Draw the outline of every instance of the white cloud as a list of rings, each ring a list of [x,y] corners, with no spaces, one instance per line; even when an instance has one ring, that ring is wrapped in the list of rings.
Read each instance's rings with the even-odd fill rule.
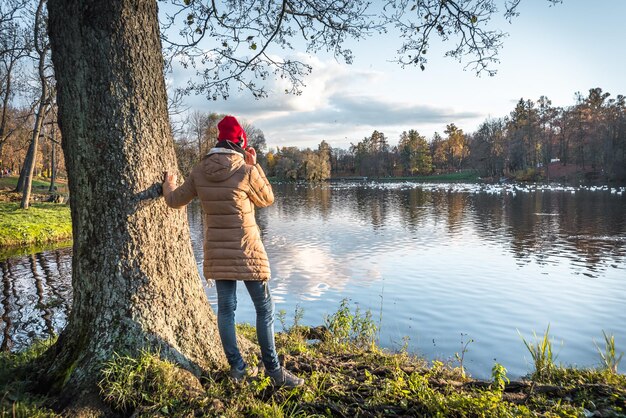
[[[353,50],[355,58],[353,66],[340,63],[323,51],[318,56],[294,55],[313,65],[313,73],[305,79],[306,87],[301,96],[290,96],[283,94],[285,86],[281,80],[268,81],[269,99],[254,100],[249,93],[235,90],[227,101],[211,101],[199,96],[188,97],[187,104],[197,110],[234,114],[252,123],[264,131],[269,145],[316,146],[323,138],[333,146],[344,147],[363,138],[375,129],[384,132],[393,145],[403,130],[416,129],[429,138],[434,131],[443,132],[447,123],[454,123],[470,133],[487,117],[501,117],[510,113],[521,96],[536,101],[540,95],[548,96],[556,107],[573,105],[575,91],[587,92],[589,88],[600,87],[616,96],[624,93],[623,71],[626,55],[615,53],[614,43],[606,41],[620,38],[621,19],[626,6],[624,0],[606,0],[591,8],[583,1],[551,8],[541,2],[523,2],[520,16],[509,26],[500,16],[493,23],[509,33],[499,57],[498,74],[494,77],[476,77],[473,71],[463,71],[463,65],[443,56],[444,50],[434,45],[429,51],[429,61],[425,71],[414,68],[403,69],[388,60],[399,45],[397,30],[359,42],[348,40],[344,46]],[[186,79],[192,71],[178,68],[170,76],[170,84],[184,85]],[[296,40],[296,50],[303,50]]]
[[[269,146],[290,146],[313,147],[326,139],[332,146],[347,147],[349,143],[358,141],[375,130],[384,131],[393,145],[403,130],[415,129],[429,136],[437,129],[441,131],[445,124],[471,119],[484,118],[484,114],[429,105],[424,101],[416,100],[411,102],[397,98],[389,98],[369,91],[368,86],[391,82],[385,74],[378,71],[363,69],[339,63],[331,59],[326,61],[311,56],[299,55],[298,58],[313,66],[313,73],[305,79],[306,86],[300,96],[277,93],[285,91],[284,80],[273,80],[268,82],[269,98],[254,101],[248,92],[236,92],[226,101],[212,101],[200,96],[189,96],[186,103],[194,110],[232,114],[248,121],[264,131]]]

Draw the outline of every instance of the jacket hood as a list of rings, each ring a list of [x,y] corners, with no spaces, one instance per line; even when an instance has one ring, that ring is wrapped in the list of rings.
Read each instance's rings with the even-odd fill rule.
[[[245,164],[243,156],[240,153],[233,150],[222,148],[212,148],[203,161],[203,171],[209,181],[216,182],[220,182],[229,178]]]

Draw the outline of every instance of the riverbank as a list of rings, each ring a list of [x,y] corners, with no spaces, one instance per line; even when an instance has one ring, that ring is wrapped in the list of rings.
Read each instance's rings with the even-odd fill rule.
[[[13,192],[19,179],[14,176],[0,177],[0,259],[7,254],[11,255],[16,252],[23,253],[27,251],[41,249],[52,243],[61,243],[72,240],[72,229],[69,205],[47,202],[51,195],[60,195],[64,197],[67,192],[67,183],[63,180],[59,181],[55,192],[48,192],[50,181],[43,179],[34,179],[32,186],[32,202],[28,210],[19,209],[22,194]]]
[[[17,201],[21,199],[21,193],[14,193],[13,191],[16,187],[18,180],[18,176],[5,176],[0,178],[0,201]],[[44,178],[35,178],[32,183],[32,194],[37,198],[41,199],[50,195],[49,189],[50,181]],[[56,183],[56,188],[54,193],[67,194],[67,184],[66,179],[59,179]]]
[[[159,357],[157,353],[143,352],[135,357],[118,355],[104,365],[99,385],[102,402],[98,408],[74,412],[76,416],[140,416],[307,417],[443,416],[448,417],[543,417],[548,416],[591,417],[624,416],[626,412],[626,377],[610,367],[610,352],[605,351],[609,364],[603,369],[576,369],[560,367],[554,364],[548,335],[527,344],[535,360],[536,370],[525,379],[513,382],[506,377],[506,368],[495,362],[491,378],[487,382],[466,377],[461,352],[455,364],[438,361],[428,362],[403,351],[392,353],[381,349],[374,342],[376,329],[369,316],[350,311],[344,302],[338,311],[326,318],[324,327],[310,328],[298,325],[298,312],[292,326],[277,335],[277,348],[286,367],[307,380],[305,386],[296,389],[274,388],[261,369],[258,376],[239,384],[230,381],[227,370],[216,370],[198,379]],[[26,392],[33,365],[51,343],[43,342],[20,354],[0,353],[0,416],[61,416],[50,407],[56,403],[54,397],[35,396]],[[239,333],[256,342],[255,328],[248,325],[238,325]],[[284,312],[278,318],[285,328]],[[258,359],[247,359],[253,365]]]
[[[610,185],[618,186],[624,184],[624,182],[609,181],[604,174],[591,168],[572,164],[563,164],[559,162],[554,162],[545,166],[512,172],[505,176],[487,177],[481,176],[477,170],[471,169],[464,169],[455,171],[434,173],[426,175],[404,176],[385,176],[381,177],[371,176],[352,176],[348,175],[332,176],[328,181],[333,182],[352,181],[356,182],[375,181],[399,181],[422,182],[479,183],[518,183],[522,184],[533,183],[556,183],[566,185]],[[285,181],[276,177],[269,177],[270,182],[275,183]]]
[[[354,176],[348,177],[342,176],[329,179],[330,182],[352,181],[398,181],[421,182],[464,182],[475,183],[483,181],[474,170],[464,170],[456,172],[436,174],[411,176],[389,176],[385,177],[361,176]]]
[[[72,239],[72,226],[69,206],[64,204],[48,203],[33,203],[28,210],[21,210],[18,202],[0,202],[0,250],[6,250],[10,248],[41,246],[49,243],[67,241]]]

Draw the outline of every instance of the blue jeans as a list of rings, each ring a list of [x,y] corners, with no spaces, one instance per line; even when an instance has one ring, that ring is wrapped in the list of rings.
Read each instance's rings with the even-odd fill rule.
[[[260,281],[244,281],[255,307],[256,313],[256,328],[258,341],[261,348],[262,360],[266,370],[270,372],[278,370],[280,366],[275,346],[274,333],[274,304],[270,292],[269,283]],[[224,352],[231,367],[242,369],[245,365],[237,344],[235,325],[235,312],[237,304],[236,290],[238,281],[232,280],[215,280],[218,303],[218,310],[217,319],[219,332]]]

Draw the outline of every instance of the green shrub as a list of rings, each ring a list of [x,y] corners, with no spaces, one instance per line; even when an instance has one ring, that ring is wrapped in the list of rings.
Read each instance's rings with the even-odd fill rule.
[[[101,393],[107,403],[111,404],[114,409],[126,412],[132,411],[140,405],[152,411],[159,411],[164,414],[168,414],[183,403],[190,403],[189,388],[188,384],[185,380],[186,375],[174,364],[159,358],[159,354],[143,350],[137,357],[115,354],[111,360],[105,363],[101,371],[102,377],[99,383]]]
[[[604,337],[605,343],[604,351],[593,341],[597,349],[602,360],[604,368],[612,373],[618,374],[618,366],[620,362],[623,357],[624,353],[617,354],[615,343],[615,339],[613,335],[608,336],[603,329],[602,333]]]
[[[548,326],[541,340],[533,330],[533,334],[535,339],[534,343],[528,343],[520,333],[520,336],[532,357],[535,369],[533,374],[533,378],[539,381],[549,380],[556,367],[555,362],[557,355],[553,353],[552,344],[550,340],[549,332],[550,326]]]
[[[363,315],[358,307],[353,314],[350,310],[348,299],[343,299],[338,310],[334,314],[325,317],[325,324],[330,332],[331,338],[331,343],[339,347],[346,345],[353,345],[360,348],[372,347],[374,343],[377,328],[372,319],[372,314],[369,310]]]

